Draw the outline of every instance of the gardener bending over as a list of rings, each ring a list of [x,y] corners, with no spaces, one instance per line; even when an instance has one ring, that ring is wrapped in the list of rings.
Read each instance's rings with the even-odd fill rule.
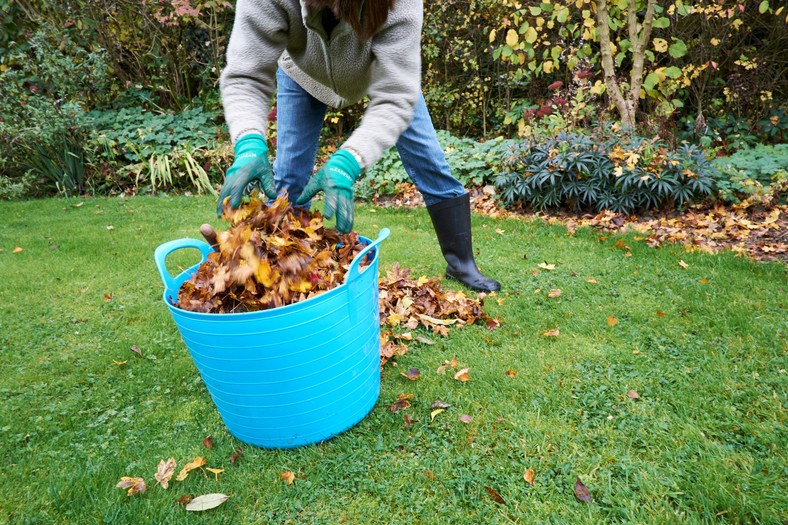
[[[469,194],[452,175],[435,133],[421,90],[420,43],[423,13],[422,0],[238,0],[234,25],[228,46],[227,65],[221,76],[221,97],[236,157],[219,196],[218,215],[222,213],[222,204],[228,196],[230,207],[237,208],[249,183],[258,181],[269,199],[285,188],[290,196],[300,195],[295,204],[306,206],[319,190],[325,193],[324,217],[336,217],[337,229],[346,233],[353,227],[353,185],[363,170],[378,160],[386,149],[395,143],[407,173],[423,196],[447,264],[446,275],[480,292],[498,290],[501,284],[481,274],[475,263],[472,249]],[[359,126],[312,178],[320,133],[327,106],[342,108],[361,100],[366,95],[370,101]],[[277,153],[272,172],[265,139],[270,101],[277,88]]]

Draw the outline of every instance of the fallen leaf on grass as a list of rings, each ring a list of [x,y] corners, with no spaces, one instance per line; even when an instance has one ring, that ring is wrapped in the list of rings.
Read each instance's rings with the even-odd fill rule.
[[[500,322],[498,319],[494,319],[490,318],[491,319],[487,319],[486,324],[487,329],[490,330],[494,330],[500,326]]]
[[[484,486],[485,489],[491,498],[492,499],[497,503],[504,505],[506,505],[505,501],[496,490],[486,486]]]
[[[212,509],[219,506],[227,500],[229,496],[219,493],[213,493],[196,497],[189,502],[185,507],[187,511],[202,511]]]
[[[589,283],[597,284],[595,283],[599,282],[595,279],[591,278],[586,281]]]
[[[400,410],[408,409],[412,404],[407,399],[414,397],[414,394],[400,394],[395,402],[390,406],[391,412],[396,413]]]
[[[206,468],[206,470],[212,473],[214,473],[215,477],[215,479],[218,483],[218,474],[223,473],[224,471],[224,469],[209,468]]]
[[[432,411],[430,415],[431,415],[431,421],[433,421],[438,414],[445,411],[445,409],[441,408],[440,408]]]
[[[230,463],[234,465],[243,454],[241,449],[240,448],[233,452],[230,456]]]
[[[113,359],[112,364],[115,365],[119,366],[124,364],[127,363],[127,360],[121,361],[114,361]]]
[[[431,345],[437,344],[435,342],[422,336],[416,336],[415,340],[424,344]]]
[[[552,289],[548,292],[547,296],[550,298],[555,298],[560,297],[562,292],[561,291],[560,289]]]
[[[584,485],[578,476],[574,488],[576,498],[580,501],[586,503],[592,503],[593,501],[590,495],[588,488]]]
[[[553,264],[542,263],[538,264],[538,267],[548,271],[551,271],[555,269],[555,265]]]
[[[206,460],[202,457],[196,457],[193,461],[186,464],[176,478],[177,481],[183,481],[188,476],[189,472],[195,469],[200,468],[206,464]]]
[[[681,259],[678,263],[681,267],[685,269],[689,267],[689,265],[682,260]]]
[[[110,294],[104,293],[104,297],[106,302],[110,302],[112,299],[113,292],[112,294],[112,292],[108,293]]]
[[[666,314],[664,312],[658,311],[657,310],[656,315],[660,317],[664,317]]]
[[[615,326],[618,322],[618,321],[615,317],[611,316],[609,316],[606,321],[609,326]]]
[[[515,370],[508,370],[504,373],[509,377],[514,377],[519,373]]]
[[[154,477],[164,490],[168,489],[169,482],[172,476],[177,465],[173,457],[166,461],[161,460],[158,466],[158,470]]]
[[[423,473],[426,477],[432,481],[434,481],[436,478],[435,474],[428,470],[425,470]]]
[[[202,442],[203,446],[207,449],[212,449],[213,447],[212,435],[208,435],[208,436],[204,438]]]
[[[288,471],[284,472],[280,472],[280,477],[285,481],[287,485],[292,485],[294,482],[295,476],[293,472],[291,471]]]
[[[527,469],[523,476],[523,479],[528,483],[533,486],[534,484],[534,472],[531,468]]]
[[[444,409],[449,407],[453,405],[444,402],[440,400],[437,400],[432,403],[430,407],[431,409],[442,408]]]
[[[464,369],[460,369],[454,376],[454,379],[462,382],[466,382],[470,380],[469,373],[469,368],[462,368]]]
[[[628,390],[627,393],[627,397],[631,399],[639,399],[639,395],[636,391],[632,390]]]
[[[14,253],[18,253],[24,250],[20,247],[17,247],[11,252]]]
[[[111,230],[110,231],[115,229],[114,226],[110,225],[109,224],[106,228],[107,230]]]
[[[136,353],[141,356],[141,350],[135,345],[133,345],[129,348]]]
[[[405,415],[404,413],[404,424],[405,428],[408,428],[413,425],[419,422],[419,420],[412,419],[411,415],[406,413]]]
[[[472,418],[470,415],[464,414],[466,415],[461,415],[459,418],[460,421],[467,424],[468,422],[469,424],[472,420]]]
[[[558,337],[560,332],[559,329],[555,328],[556,329],[544,330],[543,331],[543,335],[549,337]]]
[[[495,228],[495,232],[502,236],[504,235],[504,230],[497,228]]]
[[[179,500],[177,502],[178,505],[185,505],[192,501],[194,497],[192,494],[183,494]]]
[[[129,488],[127,495],[131,496],[138,493],[145,493],[146,487],[143,478],[139,477],[133,477],[123,476],[116,486],[116,487],[124,489]]]
[[[420,372],[418,368],[411,368],[406,372],[401,372],[401,375],[412,381],[414,381],[419,378]]]
[[[705,278],[704,278],[700,280],[700,283],[705,284],[709,282],[709,279]]]

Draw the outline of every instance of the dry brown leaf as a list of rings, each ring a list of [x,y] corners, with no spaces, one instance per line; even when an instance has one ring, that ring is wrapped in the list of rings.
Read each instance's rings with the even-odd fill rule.
[[[533,486],[534,484],[534,472],[531,468],[527,469],[523,476],[523,479],[528,483]]]
[[[471,422],[472,421],[472,417],[470,415],[464,414],[466,415],[462,415],[458,418],[460,422],[466,423],[466,424]]]
[[[138,493],[145,493],[146,487],[143,478],[139,477],[133,477],[123,476],[119,482],[117,483],[116,487],[124,489],[128,488],[127,496],[131,496]]]
[[[163,489],[167,489],[171,478],[177,465],[174,458],[172,457],[166,461],[162,460],[160,461],[157,472],[154,477]]]
[[[552,289],[548,292],[547,296],[550,298],[555,298],[560,297],[562,292],[561,291],[560,289]]]
[[[213,448],[213,444],[212,435],[209,435],[203,439],[202,443],[205,449],[211,449]]]
[[[591,278],[586,281],[589,283],[597,284],[595,283],[599,282],[595,279],[593,278]]]
[[[454,379],[462,382],[466,382],[470,380],[469,373],[469,368],[464,368],[456,372],[454,376]]]
[[[590,495],[588,488],[584,485],[578,476],[574,488],[576,498],[580,501],[586,503],[592,503],[593,501]]]
[[[141,350],[135,345],[133,345],[129,348],[136,353],[141,356]]]
[[[406,372],[401,372],[401,375],[412,381],[414,381],[419,378],[420,372],[418,368],[411,368]]]
[[[558,337],[560,333],[559,329],[558,328],[554,328],[554,329],[547,330],[543,330],[543,335],[547,336],[548,337]]]
[[[639,399],[640,396],[639,395],[636,391],[632,390],[628,390],[627,393],[627,397],[631,399]]]
[[[509,377],[514,377],[519,373],[515,370],[508,370],[504,373]]]
[[[615,317],[611,316],[609,316],[606,321],[609,326],[615,326],[618,322],[618,321]]]
[[[234,465],[239,459],[243,454],[241,449],[240,448],[230,454],[230,463]]]
[[[195,497],[191,494],[183,494],[179,500],[177,502],[178,505],[185,505],[192,501],[192,499]]]
[[[496,490],[486,486],[484,486],[485,489],[490,497],[497,503],[504,505],[506,505],[505,501]]]
[[[452,406],[453,405],[444,402],[440,400],[435,400],[430,406],[431,409],[442,408],[448,408]]]

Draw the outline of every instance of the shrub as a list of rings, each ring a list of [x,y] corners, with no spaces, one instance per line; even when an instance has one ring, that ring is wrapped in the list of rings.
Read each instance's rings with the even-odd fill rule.
[[[625,212],[668,205],[681,206],[690,201],[709,194],[712,187],[712,170],[703,151],[695,146],[684,145],[672,152],[659,140],[612,132],[610,128],[596,130],[588,135],[577,132],[561,131],[552,137],[539,136],[519,142],[501,159],[502,173],[496,177],[495,184],[501,194],[502,203],[509,207],[519,204],[526,204],[538,209],[568,205],[577,210],[584,208]]]
[[[740,150],[729,156],[716,159],[712,162],[717,169],[715,180],[715,188],[720,198],[726,201],[737,203],[744,199],[754,198],[761,201],[774,199],[778,201],[788,178],[788,144],[782,144],[774,146],[760,144],[753,148]]]
[[[515,142],[501,137],[483,142],[453,136],[447,131],[437,130],[438,139],[453,174],[464,186],[476,186],[491,182],[494,175],[494,167],[501,152]],[[366,199],[370,198],[376,193],[394,193],[398,183],[410,181],[395,146],[387,150],[379,161],[367,169],[357,185],[356,194],[359,198]]]

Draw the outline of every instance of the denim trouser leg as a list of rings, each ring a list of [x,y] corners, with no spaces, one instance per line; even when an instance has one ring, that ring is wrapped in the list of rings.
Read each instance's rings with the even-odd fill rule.
[[[276,73],[277,83],[277,139],[276,158],[273,165],[274,176],[277,192],[287,188],[290,201],[294,203],[313,174],[319,139],[327,106],[313,97],[280,69]]]
[[[451,175],[451,171],[437,138],[423,95],[415,107],[414,117],[410,125],[397,141],[396,146],[407,173],[422,195],[427,207],[438,202],[463,195],[465,190],[462,184]]]

